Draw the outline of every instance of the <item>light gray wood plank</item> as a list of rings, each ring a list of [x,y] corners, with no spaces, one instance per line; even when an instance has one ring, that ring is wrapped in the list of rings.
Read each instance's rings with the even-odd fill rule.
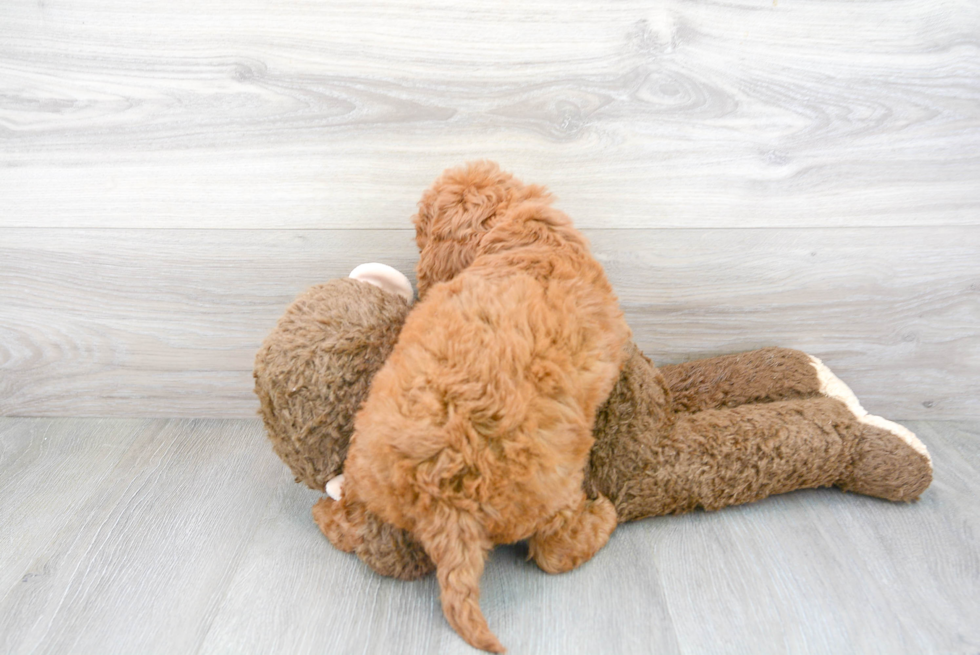
[[[531,180],[550,185],[583,227],[666,227],[922,225],[978,224],[980,164],[980,7],[974,3],[932,0],[696,3],[681,1],[495,3],[479,9],[431,0],[356,3],[281,1],[273,12],[260,2],[196,3],[149,0],[137,9],[100,0],[32,2],[5,1],[0,28],[1,226],[251,228],[400,227],[423,189],[442,168],[475,157],[493,157]]]
[[[99,494],[102,487],[111,483],[114,470],[139,434],[146,429],[146,422],[139,420],[96,421],[24,419],[0,421],[0,567],[0,595],[19,583],[30,585],[33,578],[52,575],[52,561],[35,559],[37,549],[55,541],[63,530],[77,528],[80,514],[93,502],[90,496]]]
[[[53,230],[5,229],[0,254],[0,415],[179,416],[249,417],[257,410],[251,376],[254,352],[292,299],[307,286],[347,274],[356,264],[380,259],[410,274],[417,258],[411,231]],[[823,358],[855,391],[870,411],[894,418],[971,417],[980,413],[980,268],[980,227],[822,230],[588,230],[593,249],[608,271],[641,347],[658,362],[665,363],[774,345],[800,348]]]
[[[114,652],[472,653],[443,620],[434,578],[408,584],[375,576],[357,558],[334,550],[311,522],[310,507],[318,495],[295,483],[267,445],[259,421],[26,420],[0,419],[0,480],[16,477],[15,492],[22,500],[51,482],[34,472],[63,471],[76,460],[79,485],[55,484],[38,503],[34,515],[46,515],[51,528],[42,534],[19,534],[32,518],[25,513],[3,515],[0,536],[17,535],[19,553],[35,550],[34,576],[0,585],[0,636],[4,652]],[[975,502],[980,474],[980,426],[975,422],[918,421],[911,424],[932,451],[936,480],[918,502],[906,506],[826,489],[791,493],[741,507],[647,520],[621,526],[592,562],[569,574],[549,577],[527,561],[523,545],[496,548],[483,579],[483,607],[495,631],[512,652],[669,653],[975,652],[980,646],[980,546],[980,515]],[[102,462],[106,442],[118,463],[109,476],[85,475],[81,462]],[[2,550],[0,560],[6,573],[11,550]],[[79,437],[84,432],[98,433],[102,440]],[[76,502],[79,488],[93,492]]]
[[[275,485],[287,472],[270,450],[258,421],[239,422],[121,421],[94,424],[100,434],[111,426],[117,433],[109,442],[125,441],[127,432],[136,432],[117,464],[93,484],[84,485],[77,491],[88,492],[76,500],[71,478],[53,488],[40,470],[36,476],[23,475],[16,492],[22,497],[41,492],[37,514],[46,517],[49,529],[21,536],[10,569],[22,578],[0,590],[0,628],[5,652],[59,652],[150,653],[194,652],[202,640]],[[50,472],[87,463],[74,452],[80,448],[95,455],[104,447],[97,438],[82,438],[93,422],[76,420],[49,423]],[[2,528],[16,535],[29,519],[20,514]]]
[[[410,231],[337,231],[333,232],[265,231],[86,231],[8,230],[0,248],[0,366],[0,414],[191,416],[252,417],[258,408],[252,390],[251,370],[256,349],[288,304],[307,286],[348,274],[355,265],[377,258],[410,271],[415,256]]]
[[[972,418],[980,413],[980,273],[980,234],[971,228],[938,229],[846,230],[714,230],[638,232],[610,231],[589,232],[594,249],[617,290],[638,344],[650,357],[663,364],[775,345],[800,349],[822,358],[856,393],[870,412],[895,418]],[[961,380],[963,396],[945,381]]]
[[[276,501],[263,521],[201,649],[201,653],[335,652],[356,653],[475,653],[445,623],[438,599],[439,591],[434,576],[408,583],[376,576],[354,556],[334,550],[310,520],[310,509],[317,495],[288,481],[276,491]],[[603,551],[604,565],[596,562],[564,576],[548,576],[527,560],[526,546],[498,547],[491,556],[483,578],[481,604],[495,633],[512,652],[625,653],[678,652],[665,605],[659,598],[656,567],[611,565],[635,560],[636,544],[629,539],[617,539]]]
[[[916,506],[892,506],[873,499],[824,490],[775,497],[754,505],[686,519],[655,552],[663,572],[665,595],[683,652],[777,653],[788,652],[970,652],[980,646],[980,633],[974,628],[980,609],[976,596],[978,573],[974,523],[969,531],[962,528],[963,517],[938,508],[928,495]]]
[[[648,520],[630,528],[647,533],[649,554],[656,559],[681,652],[769,653],[828,652],[974,652],[980,645],[980,601],[975,591],[980,587],[980,549],[976,546],[980,517],[975,507],[977,471],[976,432],[959,442],[971,445],[972,456],[964,463],[943,423],[918,422],[911,426],[923,433],[936,465],[936,481],[919,502],[907,506],[831,490],[802,491],[775,497],[753,504],[715,512]],[[965,467],[973,469],[973,476],[960,476]]]
[[[275,489],[273,501],[261,517],[248,551],[226,593],[225,598],[199,653],[325,652],[435,652],[439,642],[438,633],[443,626],[431,619],[439,614],[438,591],[433,578],[413,585],[376,576],[355,557],[335,550],[312,522],[311,507],[319,495],[284,476]],[[380,640],[395,648],[370,649],[369,641]]]

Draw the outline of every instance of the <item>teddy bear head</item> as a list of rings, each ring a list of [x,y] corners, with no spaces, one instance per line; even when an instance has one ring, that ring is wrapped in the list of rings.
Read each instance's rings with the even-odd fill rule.
[[[337,279],[309,288],[290,305],[256,355],[254,371],[255,391],[260,401],[260,413],[275,451],[291,469],[297,481],[323,492],[328,481],[341,473],[352,433],[355,414],[366,397],[373,377],[389,356],[411,306],[412,288],[407,278],[396,270],[379,264],[357,266],[349,278]]]

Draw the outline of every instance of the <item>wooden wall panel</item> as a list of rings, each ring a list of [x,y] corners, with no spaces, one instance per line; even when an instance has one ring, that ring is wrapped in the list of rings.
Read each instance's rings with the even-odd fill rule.
[[[501,3],[478,8],[432,0],[410,2],[198,2],[153,0],[134,6],[97,0],[30,2],[7,0],[0,11],[0,227],[401,228],[419,194],[443,168],[472,158],[493,157],[527,178],[551,186],[583,227],[795,227],[977,224],[980,207],[980,77],[980,5],[974,2],[920,0],[811,2],[763,0],[729,2],[645,1]]]
[[[340,274],[366,258],[410,268],[415,257],[407,221],[421,192],[443,168],[474,158],[494,158],[529,181],[548,184],[580,227],[589,229],[616,282],[641,345],[663,361],[778,343],[825,354],[875,410],[899,417],[972,416],[977,412],[976,236],[980,217],[980,4],[953,0],[780,0],[501,3],[476,7],[440,0],[344,2],[147,0],[134,6],[97,0],[8,0],[0,7],[0,415],[246,416],[253,412],[249,374],[252,352],[290,299],[306,285]]]
[[[251,366],[256,349],[290,301],[307,286],[343,275],[362,261],[385,261],[410,274],[416,258],[411,230],[35,230],[7,228],[0,253],[0,415],[155,416],[241,417],[254,415],[257,404],[251,392]],[[977,416],[980,406],[980,228],[951,228],[728,230],[591,230],[587,232],[617,291],[641,347],[655,360],[665,363],[771,345],[798,347],[821,357],[851,385],[870,410],[895,418]]]

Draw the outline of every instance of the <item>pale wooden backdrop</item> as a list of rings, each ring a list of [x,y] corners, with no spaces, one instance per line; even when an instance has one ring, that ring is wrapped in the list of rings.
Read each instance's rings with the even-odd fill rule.
[[[980,2],[923,0],[825,1],[782,0],[495,3],[152,0],[5,0],[0,6],[0,416],[255,416],[250,377],[253,353],[286,305],[304,287],[348,272],[357,263],[380,259],[409,272],[416,258],[408,221],[420,193],[444,167],[483,156],[553,189],[607,266],[641,346],[660,362],[770,345],[798,346],[826,359],[874,411],[897,419],[978,417],[980,401]]]

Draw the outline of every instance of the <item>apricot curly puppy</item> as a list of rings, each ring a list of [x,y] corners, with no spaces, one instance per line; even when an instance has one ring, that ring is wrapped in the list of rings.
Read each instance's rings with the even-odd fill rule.
[[[467,642],[480,649],[504,652],[479,609],[479,581],[491,546],[529,538],[531,554],[541,568],[552,573],[569,570],[588,560],[605,544],[617,521],[614,508],[604,496],[589,502],[581,487],[590,452],[595,413],[616,382],[631,334],[604,272],[566,215],[551,206],[551,196],[541,187],[524,185],[492,163],[480,162],[445,172],[423,196],[415,222],[420,259],[417,270],[420,300],[409,315],[394,350],[373,381],[368,398],[358,414],[345,468],[343,503],[361,503],[384,520],[411,532],[435,563],[445,618]]]

